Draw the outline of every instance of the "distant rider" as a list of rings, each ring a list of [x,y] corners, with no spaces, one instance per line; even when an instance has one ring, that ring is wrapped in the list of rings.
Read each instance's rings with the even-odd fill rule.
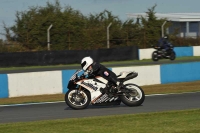
[[[112,92],[115,92],[119,90],[120,89],[119,84],[119,82],[117,82],[117,78],[116,74],[107,68],[103,65],[99,63],[95,62],[94,62],[92,58],[88,56],[89,57],[84,57],[81,62],[81,66],[84,71],[90,76],[100,76],[106,79],[107,81],[108,79],[108,85],[110,86],[109,88],[110,90],[108,91]],[[103,89],[105,89],[104,87]]]
[[[170,48],[170,44],[171,45],[168,40],[168,36],[163,36],[165,37],[160,38],[157,45],[163,50],[165,50],[163,51],[167,53]]]

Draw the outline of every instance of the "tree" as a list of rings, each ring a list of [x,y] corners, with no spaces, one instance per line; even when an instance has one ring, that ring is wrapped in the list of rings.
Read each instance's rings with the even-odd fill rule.
[[[86,31],[84,36],[85,39],[87,38],[88,40],[84,40],[86,41],[84,42],[89,42],[88,47],[92,47],[94,49],[102,48],[106,48],[107,47],[106,42],[107,44],[107,27],[112,21],[112,25],[110,28],[110,39],[116,41],[115,38],[119,36],[121,36],[121,29],[122,23],[117,16],[112,15],[112,12],[108,11],[109,10],[104,10],[104,11],[94,15],[92,14],[90,14],[87,18],[87,24],[85,29]],[[113,42],[111,45],[114,44]]]
[[[156,14],[155,10],[156,5],[157,7],[156,3],[153,7],[149,8],[147,12],[146,13],[147,15],[147,19],[143,17],[141,17],[142,19],[143,32],[144,38],[144,46],[142,47],[152,47],[150,46],[156,44],[158,40],[161,36],[161,27],[165,20],[166,22],[166,19],[159,19],[159,21],[155,15]]]
[[[84,49],[92,49],[107,48],[107,38],[107,26],[111,23],[113,24],[110,28],[110,47],[127,46],[136,45],[142,48],[150,47],[151,45],[156,43],[156,42],[160,36],[161,30],[161,26],[165,20],[157,20],[154,12],[156,5],[151,8],[147,10],[148,19],[142,17],[142,24],[137,23],[137,21],[132,20],[128,20],[122,23],[122,22],[117,16],[113,15],[111,11],[105,10],[99,13],[95,14],[91,14],[85,17],[80,11],[76,10],[69,6],[61,7],[59,0],[55,0],[55,3],[47,2],[46,7],[35,6],[37,7],[29,7],[29,11],[16,12],[16,18],[14,26],[8,27],[4,26],[5,31],[5,35],[8,41],[12,43],[14,42],[18,45],[29,51],[36,50],[47,50],[47,30],[50,25],[53,24],[50,32],[51,44],[51,50],[62,50],[69,49],[67,50]]]
[[[127,40],[125,41],[126,45],[130,46],[128,45],[140,45],[141,43],[141,38],[142,34],[141,33],[141,28],[142,28],[136,21],[135,23],[133,19],[129,19],[131,20],[128,20],[124,22],[122,27],[123,35],[124,40]]]
[[[16,16],[15,25],[5,29],[8,30],[8,37],[10,37],[9,31],[11,31],[15,34],[12,36],[16,41],[20,43],[25,47],[30,50],[37,49],[37,48],[46,49],[47,39],[46,34],[47,36],[47,28],[53,23],[53,27],[51,31],[51,35],[52,45],[53,49],[58,50],[69,48],[70,49],[71,48],[67,45],[67,41],[68,43],[71,37],[71,41],[72,40],[78,39],[77,34],[80,34],[81,28],[84,24],[84,17],[79,11],[73,10],[70,6],[66,6],[63,10],[58,0],[56,0],[54,4],[47,2],[47,6],[45,7],[30,7],[28,11],[18,12],[17,11]]]

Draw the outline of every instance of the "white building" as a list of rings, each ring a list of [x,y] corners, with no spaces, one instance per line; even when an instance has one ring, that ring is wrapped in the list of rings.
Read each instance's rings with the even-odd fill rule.
[[[155,15],[158,19],[162,19],[164,18],[171,22],[173,24],[167,30],[168,34],[173,33],[175,29],[179,28],[180,33],[179,34],[178,36],[183,37],[192,37],[197,38],[195,37],[200,36],[200,13],[165,13],[167,14],[160,13],[156,13]],[[145,13],[126,13],[127,17],[130,18],[136,19],[141,17],[141,16],[145,18],[148,15]]]

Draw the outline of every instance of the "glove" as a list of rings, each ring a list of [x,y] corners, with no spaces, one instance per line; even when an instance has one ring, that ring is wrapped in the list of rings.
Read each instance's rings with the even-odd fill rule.
[[[108,82],[108,84],[106,84],[106,88],[111,88],[111,86]]]
[[[85,76],[89,74],[88,73],[87,71],[85,72],[84,73]]]

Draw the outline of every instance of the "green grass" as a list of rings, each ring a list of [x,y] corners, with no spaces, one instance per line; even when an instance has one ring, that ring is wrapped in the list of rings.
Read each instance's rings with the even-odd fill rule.
[[[58,68],[63,67],[74,66],[78,66],[78,64],[70,64],[68,65],[56,65],[42,66],[30,66],[16,67],[2,67],[1,66],[0,71],[7,70],[26,70],[31,69],[46,68]]]
[[[199,127],[200,119],[200,108],[195,110],[175,111],[155,113],[135,114],[124,115],[112,116],[94,117],[86,118],[76,118],[57,120],[51,120],[31,122],[16,123],[4,124],[0,124],[0,133],[196,133],[200,132],[200,125]]]
[[[81,65],[79,64],[59,64],[61,65],[57,65],[43,66],[32,66],[16,67],[2,67],[1,66],[0,71],[7,70],[25,70],[32,69],[47,68],[57,68],[64,67],[62,68],[69,67],[74,67],[72,66],[76,67]],[[103,62],[101,63],[105,65],[110,65],[118,63],[123,64],[123,63],[126,64],[136,63],[143,62],[154,62],[150,59],[146,59],[142,60],[135,60],[119,61]],[[200,60],[200,56],[194,56],[190,57],[181,57],[175,59],[181,61],[188,60]],[[159,62],[165,62],[170,60],[167,59],[163,59],[161,60],[157,61]]]

